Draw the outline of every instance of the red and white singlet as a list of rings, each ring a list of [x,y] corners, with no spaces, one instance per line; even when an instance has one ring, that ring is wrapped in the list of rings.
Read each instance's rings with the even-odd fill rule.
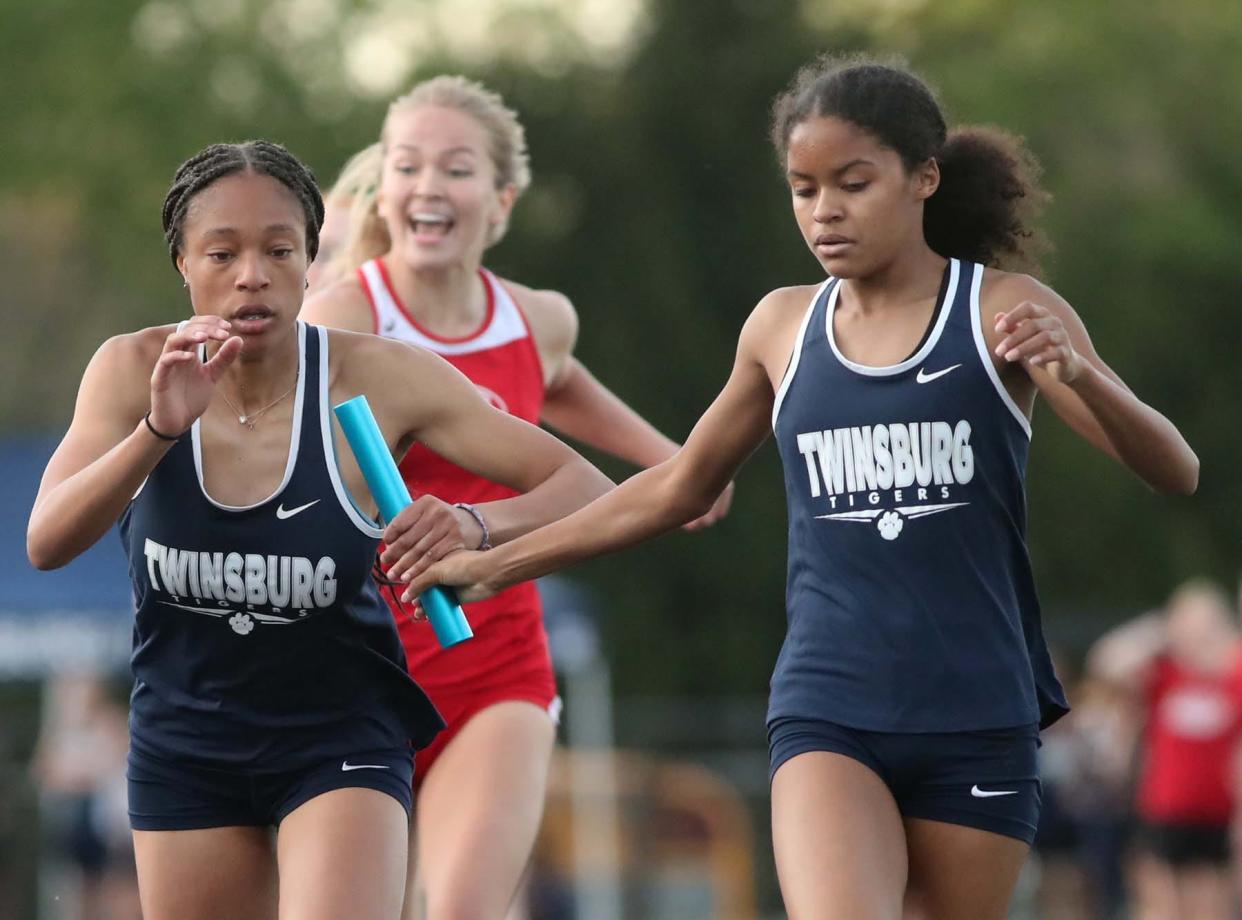
[[[1143,767],[1139,781],[1137,801],[1139,816],[1148,821],[1228,826],[1235,812],[1236,753],[1242,738],[1242,657],[1237,657],[1229,668],[1220,674],[1201,674],[1188,670],[1166,656],[1157,660],[1147,688],[1148,716]]]
[[[513,586],[494,597],[464,606],[475,638],[446,650],[439,647],[430,625],[396,608],[390,596],[411,674],[440,709],[450,726],[427,752],[420,752],[420,771],[425,769],[424,754],[437,754],[464,720],[488,703],[512,699],[525,700],[554,711],[556,694],[540,600],[533,582]],[[366,262],[357,272],[372,309],[374,333],[435,351],[468,377],[492,405],[528,422],[538,425],[544,398],[543,368],[530,328],[518,304],[500,280],[488,270],[479,269],[487,294],[487,314],[477,330],[460,338],[440,337],[419,324],[398,298],[382,259]],[[412,494],[428,493],[447,502],[481,503],[512,497],[514,490],[485,480],[442,458],[421,444],[414,444],[399,466]]]

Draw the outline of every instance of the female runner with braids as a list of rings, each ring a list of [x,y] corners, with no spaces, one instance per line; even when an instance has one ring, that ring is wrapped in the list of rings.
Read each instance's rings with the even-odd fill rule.
[[[733,374],[674,459],[636,476],[581,511],[487,553],[461,552],[413,573],[409,596],[433,583],[456,585],[469,600],[572,563],[638,543],[701,513],[773,427],[784,466],[789,517],[788,635],[774,672],[768,717],[774,846],[782,892],[792,919],[898,920],[905,895],[931,920],[1001,920],[1036,826],[1040,801],[1035,759],[1038,729],[1067,711],[1043,641],[1025,538],[1024,476],[1034,398],[1041,394],[1069,427],[1159,491],[1186,494],[1197,488],[1198,460],[1172,423],[1136,397],[1097,355],[1078,315],[1058,294],[1032,277],[991,267],[1026,255],[1031,233],[1024,208],[1040,198],[1030,157],[1016,140],[990,128],[948,132],[934,96],[918,78],[898,66],[827,57],[806,67],[774,105],[773,138],[801,233],[828,277],[822,285],[781,288],[762,299],[742,329]]]
[[[351,159],[329,198],[353,201],[343,280],[308,300],[302,315],[309,321],[392,337],[439,353],[466,375],[494,405],[530,422],[544,421],[559,432],[646,468],[662,461],[678,448],[601,385],[573,355],[578,320],[567,297],[502,280],[480,266],[485,250],[503,237],[512,207],[531,180],[522,126],[496,93],[461,77],[441,76],[420,84],[391,104],[378,143]],[[500,919],[514,896],[540,824],[559,704],[536,587],[527,582],[465,610],[476,634],[471,643],[440,649],[429,628],[393,603],[411,671],[447,721],[447,730],[417,756],[415,782],[418,787],[408,917]],[[476,523],[487,523],[493,545],[504,539],[491,528],[489,503],[511,492],[417,445],[400,465],[425,517],[407,536],[420,552],[447,532],[466,536]],[[711,523],[727,511],[732,489],[728,489],[692,528]],[[400,543],[383,557],[387,565],[408,545]]]
[[[47,467],[28,525],[28,554],[41,570],[63,565],[94,543],[119,519],[136,599],[128,794],[143,912],[147,920],[241,920],[396,919],[405,893],[412,751],[428,743],[443,723],[406,669],[396,629],[370,575],[380,536],[397,545],[417,515],[401,514],[382,531],[368,518],[369,493],[329,410],[341,400],[365,393],[396,457],[416,439],[466,467],[528,493],[489,508],[489,524],[497,533],[526,529],[579,506],[610,486],[605,477],[550,435],[490,407],[464,378],[436,356],[377,338],[312,327],[296,320],[324,209],[312,174],[281,146],[255,141],[209,146],[178,169],[162,214],[171,256],[189,291],[194,316],[186,322],[113,337],[98,350],[84,375],[72,424]],[[266,829],[278,826],[274,847]]]

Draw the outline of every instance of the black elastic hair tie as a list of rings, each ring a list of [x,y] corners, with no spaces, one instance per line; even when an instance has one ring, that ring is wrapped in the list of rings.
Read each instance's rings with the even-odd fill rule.
[[[179,440],[181,436],[172,436],[162,433],[154,427],[150,419],[150,410],[144,416],[144,421],[149,431],[159,439],[170,442],[175,442]]]

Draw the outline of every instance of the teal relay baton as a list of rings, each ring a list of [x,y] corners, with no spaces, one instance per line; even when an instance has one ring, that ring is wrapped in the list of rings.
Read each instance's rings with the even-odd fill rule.
[[[377,503],[383,520],[388,523],[413,500],[393,460],[365,396],[361,395],[335,406],[334,410],[361,470]],[[473,632],[451,588],[433,587],[421,594],[419,599],[441,646],[447,648],[473,637]]]

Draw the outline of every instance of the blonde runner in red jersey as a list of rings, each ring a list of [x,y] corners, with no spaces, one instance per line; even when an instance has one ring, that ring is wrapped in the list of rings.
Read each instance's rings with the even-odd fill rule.
[[[498,699],[521,698],[551,711],[556,709],[556,691],[538,592],[533,582],[518,584],[494,597],[465,607],[475,638],[449,650],[440,648],[427,621],[413,619],[392,593],[385,593],[397,621],[409,666],[440,708],[466,716]],[[486,268],[478,271],[487,291],[487,311],[477,330],[458,339],[440,336],[422,326],[404,306],[392,286],[383,259],[373,259],[358,269],[359,280],[371,304],[375,333],[434,351],[467,376],[494,407],[537,425],[541,416],[545,393],[542,364],[523,312],[502,282]],[[401,473],[410,488],[450,502],[483,503],[511,497],[512,489],[480,478],[418,444],[413,445],[400,464]],[[416,783],[420,780],[464,719],[450,720],[450,728],[418,756]]]
[[[309,322],[402,340],[453,365],[503,413],[540,423],[591,447],[644,468],[665,462],[678,448],[600,383],[574,355],[579,317],[565,294],[500,279],[481,267],[485,253],[504,236],[514,204],[531,181],[523,127],[498,95],[462,77],[440,76],[419,84],[390,105],[378,142],[351,158],[329,197],[349,205],[347,233],[329,285],[307,301],[302,316]],[[424,920],[467,917],[500,919],[515,896],[541,821],[558,704],[536,588],[526,583],[466,611],[476,638],[441,650],[426,625],[396,610],[411,668],[449,725],[416,760],[416,827],[411,836],[411,885],[404,916]],[[414,443],[400,468],[413,494],[418,525],[405,533],[405,547],[388,547],[380,557],[383,574],[403,586],[424,568],[456,550],[500,546],[533,528],[500,508],[508,491],[462,472]],[[704,527],[723,516],[731,500],[731,484],[710,511],[686,529]]]

